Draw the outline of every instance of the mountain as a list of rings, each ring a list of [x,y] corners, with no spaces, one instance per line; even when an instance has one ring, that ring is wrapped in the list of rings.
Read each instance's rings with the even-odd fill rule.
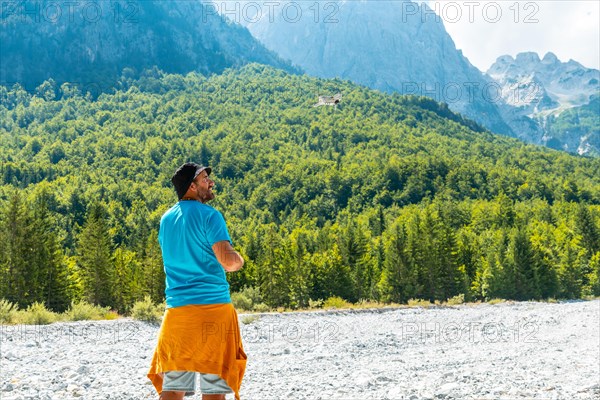
[[[142,70],[156,67],[169,73],[184,73],[195,71],[205,74],[222,72],[225,68],[256,62],[291,70],[291,66],[266,49],[243,27],[229,22],[214,12],[202,1],[125,0],[92,2],[60,2],[35,0],[3,4],[0,25],[0,81],[5,85],[19,83],[30,91],[50,78],[60,85],[64,82],[74,82],[89,92],[104,92],[111,89],[123,73],[128,78],[137,76]]]
[[[446,102],[453,111],[458,112],[478,122],[494,132],[512,136],[516,135],[500,115],[497,102],[503,104],[503,100],[490,97],[486,90],[495,85],[494,81],[484,75],[468,61],[456,47],[439,18],[432,17],[433,12],[426,4],[421,5],[408,1],[378,1],[375,7],[371,1],[335,1],[324,3],[298,2],[285,1],[270,9],[253,6],[241,7],[247,11],[246,17],[239,19],[265,46],[304,70],[311,75],[326,78],[338,77],[389,93],[394,92],[427,96],[441,102]]]
[[[539,141],[551,147],[581,154],[600,155],[600,106],[597,99],[600,94],[600,71],[585,67],[573,60],[562,62],[550,51],[541,60],[536,52],[519,53],[516,58],[506,55],[499,57],[486,73],[500,85],[503,99],[510,107],[506,112],[513,115],[513,119],[526,117],[537,121],[543,130]]]
[[[320,3],[282,2],[279,8],[263,9],[254,2],[239,9],[246,10],[245,17],[237,21],[248,27],[252,34],[268,47],[312,75],[326,78],[339,77],[383,91],[422,95],[448,104],[450,109],[476,121],[493,132],[515,137],[528,142],[586,155],[599,155],[593,130],[550,132],[549,126],[560,111],[566,108],[588,104],[592,95],[598,92],[598,71],[586,69],[573,60],[562,64],[551,52],[541,60],[533,53],[525,53],[517,56],[517,61],[505,55],[485,74],[474,67],[456,46],[445,29],[442,22],[426,4],[419,4],[408,1],[378,1],[376,6],[365,0]],[[573,126],[570,122],[558,126]]]

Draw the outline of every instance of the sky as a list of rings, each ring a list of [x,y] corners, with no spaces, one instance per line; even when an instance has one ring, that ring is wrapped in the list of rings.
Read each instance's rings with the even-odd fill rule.
[[[528,1],[506,0],[487,1],[475,0],[458,1],[448,0],[427,0],[428,4],[441,19],[456,45],[470,61],[474,65],[484,72],[492,65],[498,56],[507,54],[515,57],[519,52],[532,51],[537,52],[541,58],[548,52],[553,52],[563,62],[573,59],[589,68],[600,69],[600,0],[544,0]]]

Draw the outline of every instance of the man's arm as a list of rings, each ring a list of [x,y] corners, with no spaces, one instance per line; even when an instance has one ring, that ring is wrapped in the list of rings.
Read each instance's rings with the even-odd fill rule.
[[[244,260],[240,254],[234,250],[229,241],[226,240],[215,243],[212,247],[218,261],[227,272],[233,272],[238,270],[242,268],[244,264]]]

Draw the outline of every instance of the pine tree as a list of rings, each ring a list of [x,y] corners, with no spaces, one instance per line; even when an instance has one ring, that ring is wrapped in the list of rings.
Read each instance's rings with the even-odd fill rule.
[[[506,194],[500,193],[495,200],[497,207],[497,211],[495,216],[495,227],[512,227],[515,222],[516,215],[513,202]]]
[[[352,272],[353,288],[353,294],[350,300],[354,302],[361,299],[365,299],[370,290],[373,274],[373,270],[368,245],[368,239],[360,226],[350,217],[345,228],[341,231],[338,244],[343,261],[347,264]]]
[[[67,309],[71,301],[68,291],[69,281],[68,273],[59,244],[56,229],[57,223],[51,215],[48,208],[49,196],[46,191],[38,195],[33,204],[33,220],[32,229],[36,235],[36,240],[37,244],[35,250],[32,254],[32,268],[37,268],[40,281],[38,285],[40,292],[37,296],[38,301],[43,301],[47,307],[55,311],[61,312]]]
[[[432,302],[441,297],[443,289],[440,287],[441,279],[440,274],[445,256],[439,242],[438,238],[439,232],[438,233],[439,226],[429,207],[426,207],[421,214],[421,224],[420,228],[421,236],[418,244],[421,249],[421,269],[420,282],[424,289],[424,294],[425,298]]]
[[[9,199],[2,209],[0,216],[0,299],[5,298],[12,302],[16,301],[18,297],[15,293],[15,284],[13,276],[13,272],[15,268],[14,263],[14,257],[15,250],[12,246],[16,237],[20,236],[11,231],[11,228],[16,228],[22,225],[12,221],[15,215],[14,211],[18,210],[22,208],[19,203],[15,208],[14,202],[20,202],[20,198],[18,197],[18,193],[14,193]]]
[[[551,262],[539,249],[532,248],[534,263],[536,265],[537,287],[537,293],[541,299],[555,298],[558,293],[558,279],[556,269]]]
[[[146,254],[146,242],[150,232],[150,227],[148,219],[149,211],[145,203],[140,200],[135,200],[132,205],[125,219],[126,231],[126,242],[129,248],[136,252],[140,258],[144,258]]]
[[[578,204],[575,219],[575,232],[581,236],[581,246],[587,250],[589,257],[590,257],[597,252],[600,251],[600,233],[598,228],[594,222],[594,220],[588,206],[584,204]]]
[[[269,224],[266,228],[264,242],[262,242],[259,260],[257,264],[257,275],[260,291],[263,299],[267,305],[274,307],[285,306],[289,304],[289,299],[288,276],[286,276],[286,271],[291,261],[290,253],[288,244],[283,240],[274,224]]]
[[[33,265],[33,256],[35,249],[35,234],[32,228],[33,219],[21,197],[22,193],[15,190],[10,197],[5,208],[1,229],[4,237],[2,241],[1,278],[0,296],[16,304],[23,308],[39,300],[41,293],[39,270]]]
[[[506,266],[509,271],[509,280],[505,283],[510,286],[512,293],[511,298],[518,300],[525,300],[533,298],[539,298],[539,294],[537,290],[537,275],[535,261],[531,247],[531,244],[524,229],[518,228],[512,230],[507,251],[507,261]]]
[[[589,266],[590,268],[590,273],[588,277],[589,286],[586,290],[586,295],[600,296],[600,252],[598,252],[591,258]]]
[[[143,282],[144,292],[150,295],[150,296],[155,303],[162,303],[165,298],[165,291],[166,279],[162,257],[162,254],[158,240],[158,234],[156,230],[153,230],[146,239],[146,250],[143,264],[144,278]]]
[[[81,272],[81,277],[83,281],[84,293],[90,303],[97,304],[103,306],[114,306],[112,285],[114,284],[114,269],[112,255],[112,245],[106,220],[105,210],[98,204],[93,204],[87,214],[87,217],[82,229],[78,236],[78,242],[76,251],[77,255],[77,262]]]
[[[112,306],[121,313],[127,313],[135,301],[142,300],[143,296],[143,272],[142,267],[138,261],[136,253],[120,247],[114,251],[114,260],[113,283],[111,287]]]
[[[417,297],[420,291],[417,272],[407,253],[407,236],[405,228],[401,222],[397,222],[394,227],[393,231],[386,250],[384,266],[379,286],[383,301],[388,302],[397,302],[406,303],[409,299]]]
[[[464,287],[464,283],[465,277],[463,272],[459,269],[458,258],[458,248],[455,231],[450,225],[446,223],[446,219],[438,219],[436,233],[438,237],[436,239],[437,244],[436,248],[439,260],[438,281],[438,293],[437,298],[440,300],[446,300],[460,293]]]
[[[422,231],[421,216],[417,209],[415,210],[410,219],[405,223],[406,239],[406,254],[408,262],[412,270],[410,275],[415,274],[417,281],[415,287],[418,288],[415,297],[424,298],[428,298],[429,289],[426,277],[426,273],[425,269],[426,259],[424,241],[424,232]]]
[[[494,232],[490,232],[482,238],[480,245],[484,252],[479,261],[475,278],[471,286],[472,293],[475,297],[488,300],[495,298],[508,298],[511,294],[507,287],[506,281],[505,262],[504,258],[506,245],[505,246],[506,236],[504,230]]]
[[[561,298],[572,299],[580,298],[581,294],[583,277],[582,274],[582,263],[586,251],[572,243],[567,243],[566,248],[564,249],[558,265],[558,274],[560,286],[560,290],[559,294]]]

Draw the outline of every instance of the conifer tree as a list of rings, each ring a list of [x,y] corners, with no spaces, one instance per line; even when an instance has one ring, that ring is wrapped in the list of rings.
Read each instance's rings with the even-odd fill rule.
[[[1,230],[3,232],[1,264],[1,281],[0,296],[18,305],[22,308],[42,299],[42,278],[39,269],[34,264],[34,255],[36,250],[35,235],[33,228],[33,218],[22,198],[22,193],[16,190],[11,195],[5,207]]]
[[[515,213],[513,201],[505,194],[502,192],[497,196],[495,200],[497,207],[495,218],[495,223],[496,227],[512,227],[515,222]]]
[[[80,269],[85,295],[90,303],[105,306],[113,306],[113,293],[112,286],[114,283],[114,270],[112,254],[112,244],[109,232],[104,208],[98,204],[93,204],[88,211],[86,220],[78,237],[77,252],[77,262]]]
[[[165,298],[165,276],[161,250],[158,240],[158,234],[156,230],[153,230],[146,239],[145,249],[146,247],[145,257],[143,260],[143,277],[144,275],[143,285],[144,293],[148,293],[155,303],[162,303]]]
[[[352,217],[348,217],[348,221],[345,227],[341,231],[338,244],[343,262],[347,264],[351,270],[353,283],[353,293],[351,301],[356,301],[364,298],[369,292],[373,273],[368,246],[368,240],[362,229]]]
[[[112,273],[113,279],[113,283],[111,287],[112,293],[112,306],[121,313],[127,313],[135,301],[142,300],[143,296],[143,272],[142,267],[137,260],[136,253],[125,249],[119,246],[114,253],[114,270]]]
[[[511,293],[510,298],[518,300],[525,300],[533,298],[539,298],[536,266],[534,257],[529,239],[524,229],[518,228],[512,230],[507,251],[507,261],[506,265],[507,271],[507,280],[506,284],[510,287]]]
[[[45,191],[38,195],[33,203],[33,222],[31,228],[35,233],[36,241],[36,246],[32,254],[32,261],[31,268],[36,268],[39,279],[37,301],[43,301],[48,308],[60,312],[64,311],[68,308],[71,299],[68,292],[69,280],[68,271],[63,259],[62,252],[59,246],[56,229],[57,225],[48,208],[49,194]]]
[[[408,256],[406,247],[407,243],[407,236],[405,228],[401,222],[397,222],[394,226],[390,239],[386,248],[384,267],[380,281],[379,286],[383,301],[388,302],[397,302],[406,303],[409,299],[417,297],[420,292],[418,281],[418,274],[414,265]]]
[[[560,285],[560,290],[559,294],[561,298],[571,299],[580,298],[581,295],[582,285],[584,277],[582,273],[582,263],[584,262],[585,250],[571,242],[569,242],[564,249],[558,265],[558,274]]]
[[[265,235],[265,239],[262,243],[257,272],[258,283],[262,297],[266,304],[272,307],[285,306],[289,303],[288,279],[286,272],[287,266],[290,262],[289,253],[286,248],[286,243],[281,237],[277,229],[274,224],[269,224],[266,228]]]
[[[600,252],[598,252],[591,258],[589,266],[590,272],[588,277],[589,287],[585,289],[586,295],[600,296]]]
[[[353,295],[352,276],[352,272],[347,264],[343,262],[343,258],[340,252],[337,244],[333,244],[331,248],[323,253],[318,253],[313,256],[313,264],[317,265],[317,269],[320,273],[315,275],[315,285],[313,298],[318,299],[325,299],[335,296],[347,299],[351,299]]]
[[[597,252],[600,251],[600,231],[595,223],[592,215],[587,205],[585,204],[578,204],[575,219],[575,232],[581,236],[581,246],[587,250],[589,257],[590,257]]]

